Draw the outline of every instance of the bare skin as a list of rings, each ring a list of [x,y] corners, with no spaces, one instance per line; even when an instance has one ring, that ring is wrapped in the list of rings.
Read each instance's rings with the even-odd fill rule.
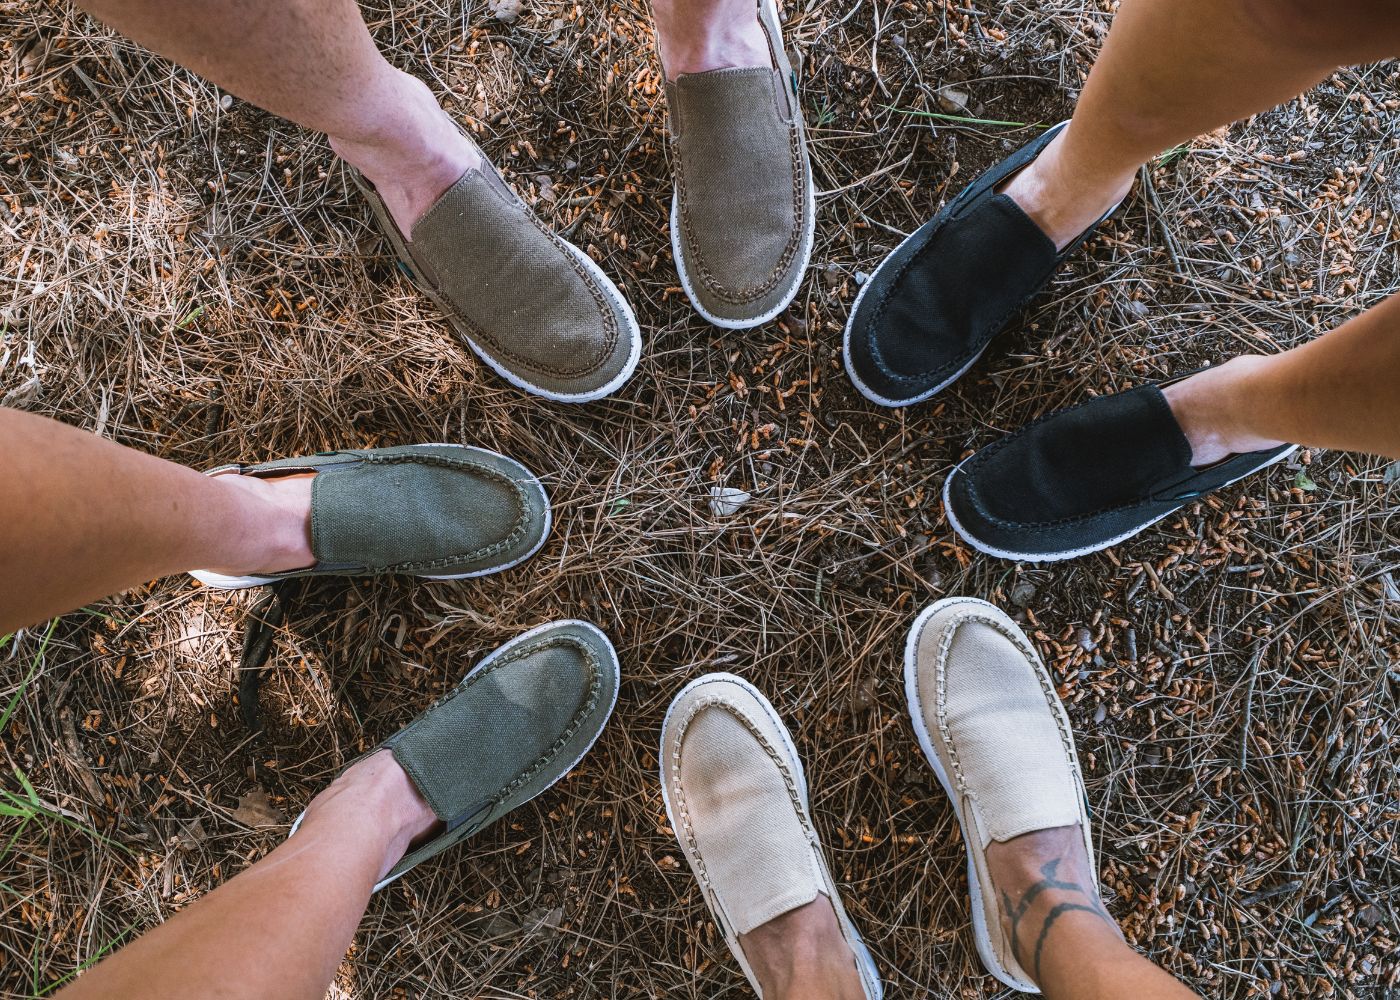
[[[1018,962],[1050,1000],[1117,1000],[1127,996],[1139,1000],[1190,1000],[1198,995],[1129,947],[1100,899],[1078,827],[1068,826],[1033,832],[1005,842],[991,842],[986,855],[992,880],[1002,899],[1003,928],[1012,941]]]
[[[50,419],[0,407],[0,509],[10,513],[0,520],[0,635],[67,612],[86,603],[158,577],[204,568],[235,576],[301,568],[315,562],[310,549],[310,475],[267,480],[235,475],[207,476]]]
[[[865,1000],[866,996],[854,963],[854,957],[841,934],[833,908],[825,896],[819,896],[810,903],[781,915],[740,937],[742,948],[762,987],[765,1000]]]
[[[56,996],[65,1000],[184,1000],[191,997],[219,997],[231,1000],[321,1000],[349,946],[374,887],[416,840],[432,832],[438,820],[391,754],[382,751],[354,764],[311,801],[298,832],[255,864],[89,970]]]
[[[1274,106],[1317,84],[1341,66],[1393,56],[1400,48],[1400,10],[1383,0],[1342,0],[1327,4],[1298,0],[1123,0],[1068,127],[1003,189],[1062,249],[1126,194],[1141,166],[1154,156],[1199,135]],[[1398,312],[1386,303],[1307,345],[1272,357],[1242,358],[1167,388],[1165,394],[1193,449],[1193,465],[1207,465],[1235,453],[1265,449],[1290,442],[1400,456],[1400,350],[1396,349]]]
[[[668,80],[675,80],[679,75],[720,69],[771,66],[772,62],[765,34],[759,24],[755,0],[653,0],[654,16],[661,59]]]

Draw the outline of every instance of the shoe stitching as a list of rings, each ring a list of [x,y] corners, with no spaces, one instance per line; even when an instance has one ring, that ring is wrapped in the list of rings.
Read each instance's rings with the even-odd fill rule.
[[[693,825],[683,786],[680,780],[680,755],[686,731],[697,715],[706,708],[721,707],[742,724],[768,755],[782,775],[789,798],[807,835],[807,844],[814,850],[818,850],[815,829],[805,811],[795,779],[786,760],[751,720],[721,694],[699,697],[694,705],[677,725],[674,749],[670,752],[675,778],[673,785],[690,857],[694,859],[697,876],[718,900],[719,894],[705,864],[697,843]]]
[[[891,370],[881,356],[876,339],[870,332],[880,322],[897,286],[918,257],[924,252],[935,235],[953,218],[964,197],[985,177],[1003,167],[1005,174],[1026,164],[1008,165],[1014,154],[972,182],[938,214],[921,244],[910,251],[908,258],[901,264],[874,304],[874,314],[863,332],[862,339],[880,373],[891,380],[903,384],[940,380],[947,373],[958,369],[986,347],[1006,325],[1014,314],[1024,307],[1041,290],[1070,250],[1077,246],[1083,238],[1055,255],[1055,265],[1049,274],[993,324],[987,326],[973,339],[980,342],[979,346],[970,348],[951,362],[931,371],[914,375],[902,375]],[[1000,176],[968,198],[965,210],[970,210],[974,203],[996,196],[995,188]],[[1048,139],[1026,162],[1031,162],[1048,144]],[[1097,223],[1085,231],[1085,236],[1096,227]]]
[[[525,490],[518,482],[496,469],[476,460],[449,458],[437,455],[417,454],[386,456],[349,450],[335,453],[352,456],[369,465],[415,464],[476,472],[493,481],[507,486],[515,496],[518,514],[515,528],[503,539],[469,552],[445,556],[430,560],[406,561],[379,567],[366,567],[349,575],[370,576],[410,573],[428,569],[447,568],[463,562],[473,562],[513,548],[524,536],[529,526],[529,505]],[[347,575],[341,570],[327,570],[318,574],[314,566],[310,570],[292,571],[271,576]],[[259,467],[248,467],[256,471]]]
[[[380,746],[390,746],[412,728],[425,721],[430,713],[468,691],[481,680],[508,666],[519,662],[526,657],[551,648],[567,646],[582,653],[590,669],[591,679],[587,696],[558,738],[535,760],[524,767],[489,800],[488,818],[511,795],[556,759],[581,728],[584,720],[595,710],[601,694],[603,672],[600,662],[588,645],[566,637],[556,636],[528,644],[489,664],[484,669],[471,674],[451,691],[434,702],[411,724]],[[417,767],[405,763],[395,755],[395,759],[413,779],[416,787],[428,798],[424,781]],[[488,820],[474,825],[468,824],[452,834],[445,834],[437,840],[461,839],[481,829]]]
[[[1174,503],[1176,509],[1230,485],[1229,480],[1200,491],[1199,495],[1182,501],[1158,501],[1151,497],[1127,502],[1116,506],[1099,508],[1088,513],[1050,520],[1036,521],[1012,521],[997,516],[986,509],[975,488],[971,472],[989,462],[994,455],[1013,441],[1022,438],[1034,428],[1058,416],[1076,411],[1112,397],[1098,396],[1067,408],[1046,414],[983,449],[968,460],[968,470],[961,473],[966,481],[965,492],[975,511],[982,517],[997,526],[1014,529],[1023,528],[1052,528],[1078,525],[1111,514],[1124,513],[1156,503]],[[1132,388],[1124,392],[1138,391]]]
[[[596,372],[615,354],[620,331],[611,296],[600,286],[594,277],[570,251],[566,242],[542,223],[523,201],[512,206],[522,211],[526,221],[551,242],[577,276],[582,280],[600,311],[605,334],[603,351],[597,361],[584,368],[565,369],[524,357],[501,345],[500,341],[467,317],[434,281],[429,281],[424,270],[436,270],[420,262],[409,241],[403,239],[377,192],[362,185],[362,190],[370,199],[376,215],[380,217],[381,228],[401,261],[406,256],[412,269],[411,281],[431,297],[448,318],[467,328],[476,340],[483,341],[503,358],[519,366],[563,378],[579,378]],[[424,220],[444,203],[441,198],[424,215]]]
[[[703,280],[706,290],[721,300],[733,305],[746,305],[772,292],[781,282],[796,256],[806,225],[806,206],[805,189],[809,182],[802,154],[802,133],[799,116],[799,121],[789,125],[789,152],[794,178],[791,186],[795,224],[777,264],[765,281],[750,288],[732,291],[722,284],[709,268],[698,249],[698,240],[694,234],[685,182],[684,158],[677,153],[675,170],[682,227],[685,236],[683,247],[696,247],[693,254],[697,267],[697,275]]]

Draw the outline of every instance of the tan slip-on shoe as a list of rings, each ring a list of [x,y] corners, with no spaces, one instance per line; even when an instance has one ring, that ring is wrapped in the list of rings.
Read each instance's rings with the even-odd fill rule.
[[[905,683],[913,724],[924,753],[952,803],[967,847],[973,928],[979,954],[988,971],[1001,982],[1021,992],[1041,992],[1017,961],[1002,927],[1000,899],[990,879],[985,850],[993,840],[1003,842],[1034,831],[1078,824],[1082,833],[1091,871],[1095,869],[1083,783],[1068,720],[1047,670],[1017,625],[997,607],[976,599],[955,597],[936,602],[921,613],[911,629],[905,652]]]
[[[674,154],[675,182],[670,224],[673,253],[681,282],[694,307],[708,322],[727,329],[745,329],[770,321],[782,312],[796,295],[812,252],[815,223],[815,196],[794,72],[784,49],[775,0],[757,0],[758,15],[774,61],[771,67],[722,69],[681,75],[666,87]]]
[[[418,287],[433,299],[455,331],[487,365],[512,384],[549,400],[583,403],[609,395],[628,380],[640,358],[641,338],[636,318],[621,293],[589,256],[547,228],[484,160],[481,167],[466,171],[413,226],[410,239],[403,235],[373,185],[353,168],[347,168],[370,204],[399,261]]]
[[[738,937],[823,895],[832,906],[843,937],[849,945],[867,997],[879,1000],[884,991],[873,959],[843,908],[810,816],[806,780],[791,737],[770,703],[749,683],[732,674],[712,673],[690,683],[674,698],[662,726],[660,771],[667,817],[730,949],[759,997],[762,991]]]

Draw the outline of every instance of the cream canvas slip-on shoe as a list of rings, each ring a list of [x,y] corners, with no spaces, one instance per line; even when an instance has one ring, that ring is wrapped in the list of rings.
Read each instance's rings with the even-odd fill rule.
[[[905,684],[913,725],[924,753],[954,807],[968,855],[968,882],[972,900],[972,922],[978,953],[989,972],[1002,983],[1025,993],[1041,992],[1017,960],[1001,922],[1001,903],[990,877],[985,850],[993,840],[1001,842],[1035,831],[1078,824],[1092,871],[1096,871],[1083,783],[1069,722],[1047,670],[1017,625],[997,607],[977,599],[956,597],[936,602],[921,613],[909,633],[905,657]]]
[[[884,990],[873,960],[843,907],[810,816],[805,775],[789,734],[769,701],[749,683],[732,674],[719,673],[703,676],[684,687],[671,704],[662,729],[660,770],[667,816],[727,944],[759,997],[763,993],[744,952],[740,936],[823,895],[829,900],[868,999],[880,1000]]]

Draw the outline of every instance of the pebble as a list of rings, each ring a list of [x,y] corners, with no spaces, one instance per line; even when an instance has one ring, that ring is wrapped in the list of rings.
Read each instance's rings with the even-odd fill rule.
[[[731,487],[710,487],[710,503],[711,509],[715,516],[724,517],[731,516],[736,513],[752,498],[750,493]]]

